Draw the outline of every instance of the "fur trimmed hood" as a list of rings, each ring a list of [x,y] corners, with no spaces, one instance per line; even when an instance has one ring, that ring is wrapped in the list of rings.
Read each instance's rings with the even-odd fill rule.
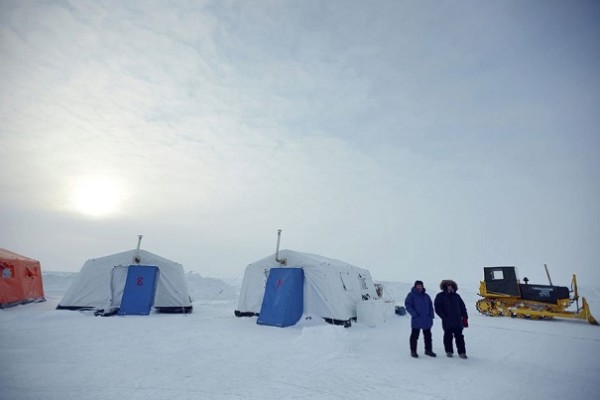
[[[446,286],[451,285],[456,293],[457,289],[458,291],[458,287],[455,281],[449,279],[445,279],[440,282],[440,290],[445,291],[446,287]]]

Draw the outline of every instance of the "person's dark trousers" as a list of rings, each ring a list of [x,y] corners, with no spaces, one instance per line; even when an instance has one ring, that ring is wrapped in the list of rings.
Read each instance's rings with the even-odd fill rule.
[[[413,328],[411,333],[410,340],[410,348],[411,352],[416,352],[417,348],[417,344],[420,332],[420,329]],[[431,329],[423,329],[423,333],[425,345],[425,351],[432,351],[432,340]]]
[[[463,329],[461,328],[457,328],[453,329],[444,329],[444,335],[443,339],[445,351],[447,353],[453,353],[453,339],[455,339],[457,348],[458,354],[464,354],[466,353],[464,337],[462,333]]]

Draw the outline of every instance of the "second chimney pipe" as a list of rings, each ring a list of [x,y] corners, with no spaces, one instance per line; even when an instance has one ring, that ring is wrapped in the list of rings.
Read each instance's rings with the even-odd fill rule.
[[[275,260],[279,263],[283,265],[286,265],[287,259],[279,259],[279,255],[280,239],[282,230],[280,229],[278,229],[278,234],[276,250],[275,256]]]

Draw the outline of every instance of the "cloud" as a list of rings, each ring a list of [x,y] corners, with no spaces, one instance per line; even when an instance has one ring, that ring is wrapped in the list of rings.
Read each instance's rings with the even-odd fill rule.
[[[600,232],[590,221],[597,219],[598,169],[597,67],[599,48],[595,42],[597,6],[583,4],[538,6],[508,3],[474,6],[467,4],[382,2],[375,6],[360,2],[295,3],[183,2],[168,3],[126,2],[3,2],[0,7],[0,122],[0,216],[7,221],[0,240],[16,250],[37,248],[53,267],[79,268],[83,258],[131,248],[140,232],[151,249],[213,276],[235,275],[247,263],[274,250],[275,230],[284,229],[284,247],[331,256],[368,267],[383,279],[412,281],[417,272],[428,280],[449,277],[478,280],[483,263],[558,264],[564,274],[573,265],[591,276],[598,253],[593,242]],[[74,190],[89,178],[110,181],[122,191],[119,211],[102,220],[81,216],[71,202]]]

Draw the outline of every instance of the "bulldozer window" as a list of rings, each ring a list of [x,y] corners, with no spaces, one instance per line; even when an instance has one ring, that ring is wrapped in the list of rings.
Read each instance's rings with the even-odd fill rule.
[[[494,280],[503,280],[504,278],[504,274],[503,270],[494,270],[492,274],[493,281]]]

